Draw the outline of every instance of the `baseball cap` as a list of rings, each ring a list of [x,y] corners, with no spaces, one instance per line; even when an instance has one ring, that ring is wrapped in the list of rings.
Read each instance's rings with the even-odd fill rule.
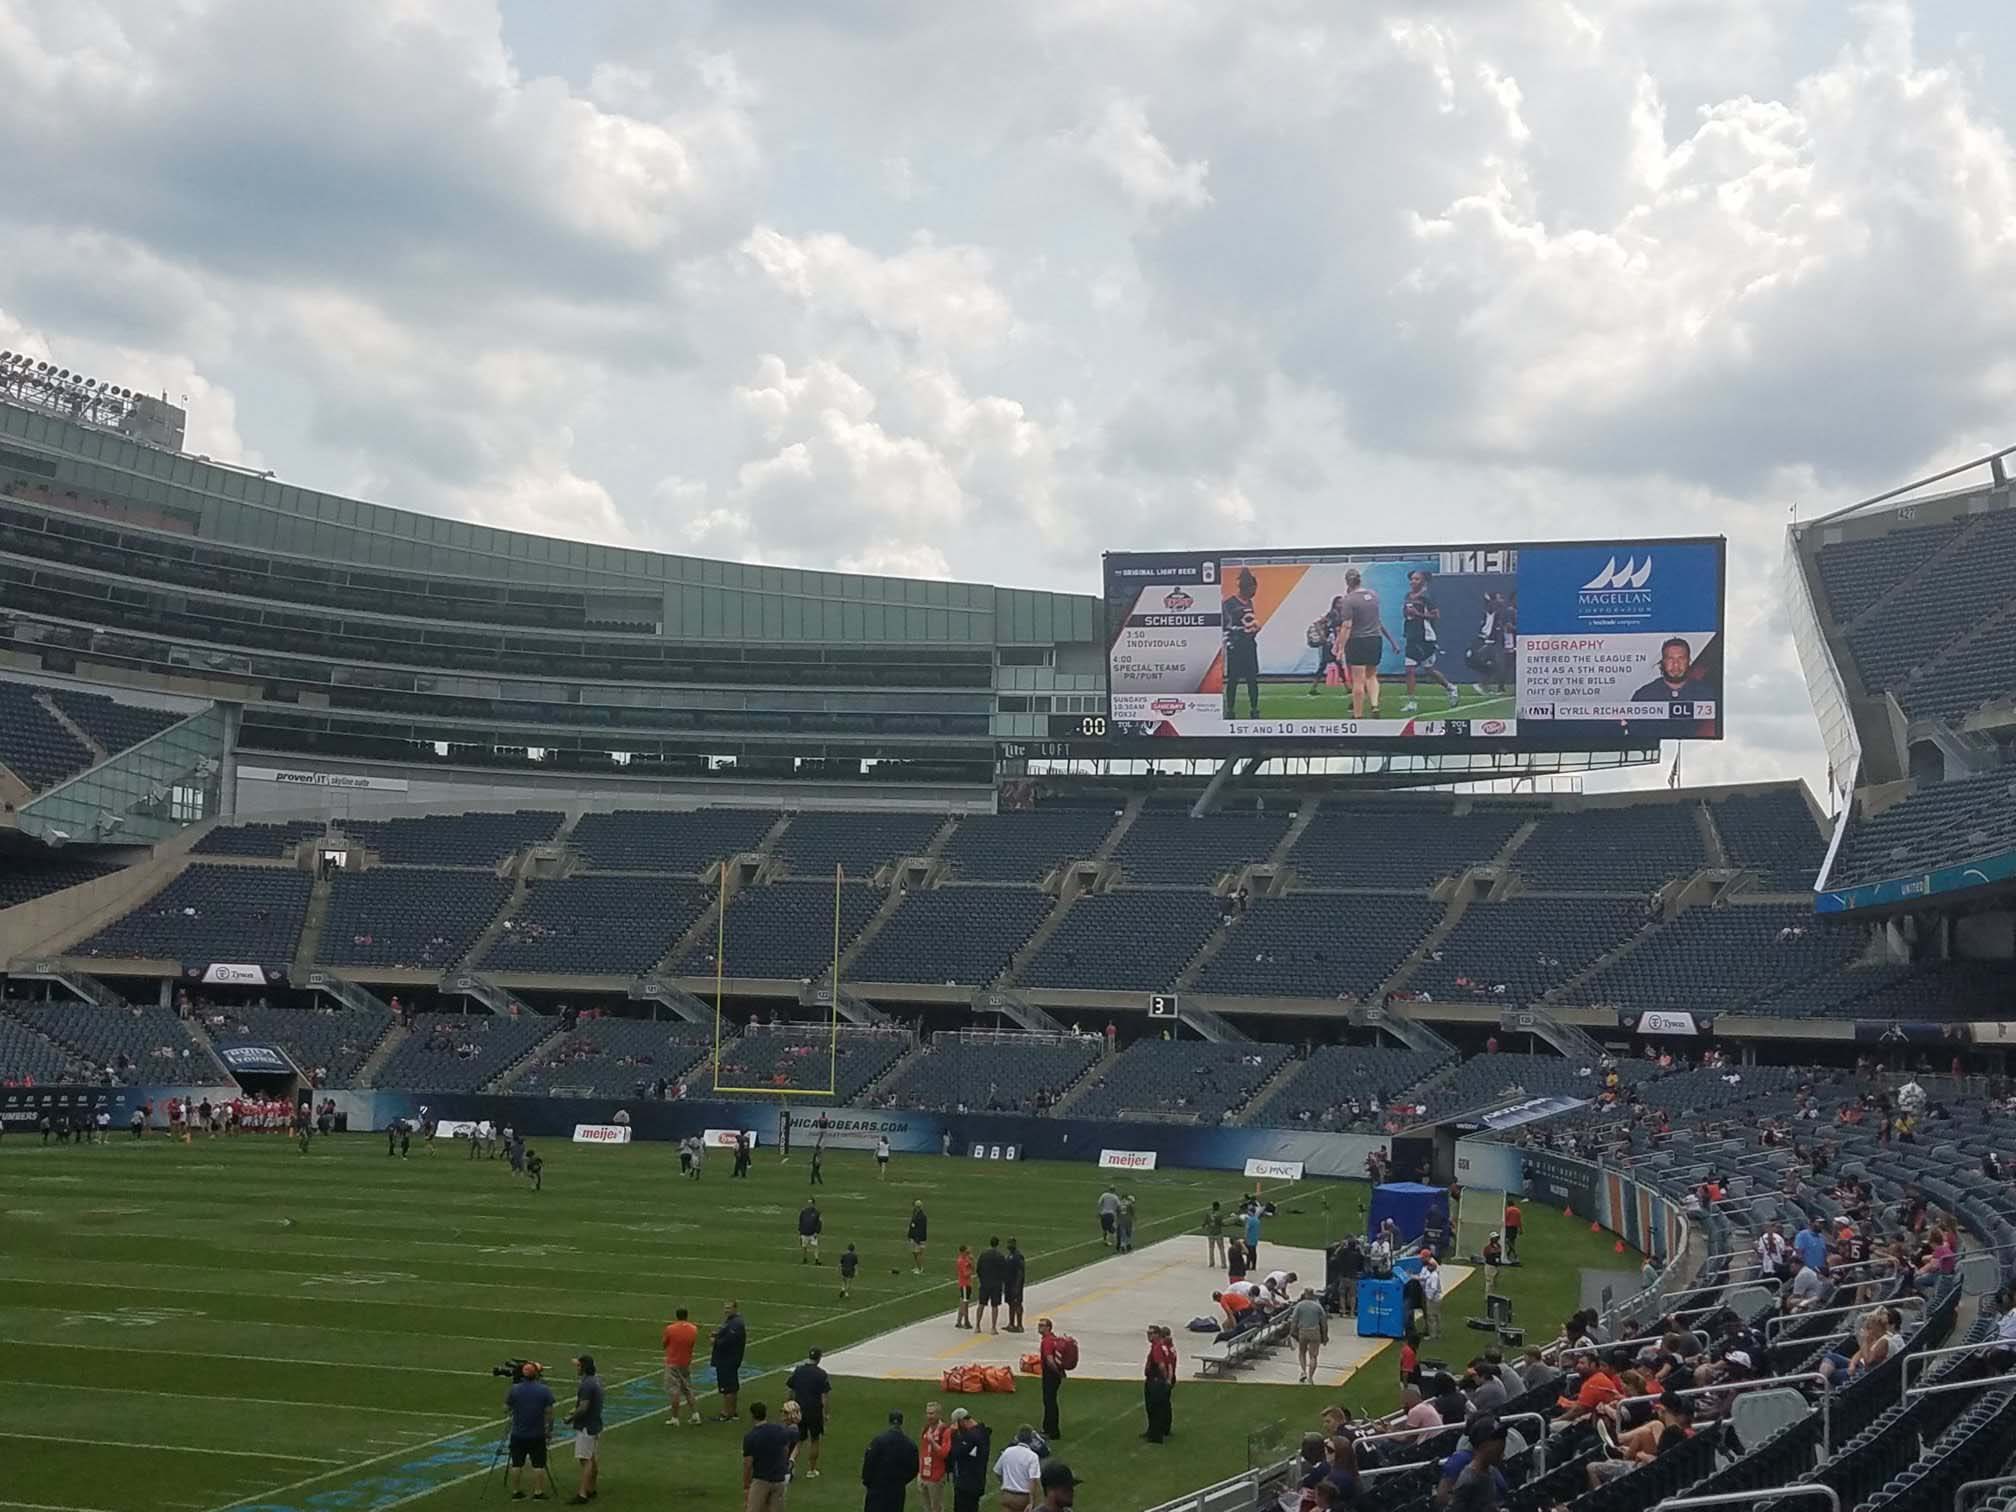
[[[1069,1465],[1060,1460],[1053,1459],[1042,1468],[1039,1485],[1046,1490],[1059,1486],[1076,1486],[1086,1483],[1075,1475]]]
[[[1753,1368],[1751,1356],[1744,1350],[1730,1350],[1725,1357],[1728,1362],[1747,1370]]]

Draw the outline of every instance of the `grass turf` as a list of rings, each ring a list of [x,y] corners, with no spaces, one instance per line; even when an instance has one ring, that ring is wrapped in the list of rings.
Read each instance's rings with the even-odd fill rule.
[[[1307,682],[1261,684],[1261,718],[1272,721],[1307,719],[1339,720],[1353,718],[1348,686],[1323,686],[1311,695]],[[1516,699],[1511,692],[1488,690],[1481,697],[1468,682],[1458,683],[1460,703],[1452,708],[1443,687],[1429,678],[1419,677],[1415,699],[1419,706],[1412,716],[1424,719],[1508,719],[1513,717]],[[1391,719],[1410,717],[1402,707],[1407,700],[1404,674],[1390,674],[1381,677],[1381,701],[1375,717]],[[1247,718],[1246,689],[1239,690],[1233,717],[1235,721]]]
[[[936,1314],[950,1318],[950,1258],[958,1243],[1015,1232],[1038,1280],[1101,1259],[1093,1203],[1106,1178],[1091,1164],[999,1164],[899,1155],[887,1183],[876,1182],[867,1155],[832,1154],[820,1195],[829,1254],[854,1241],[865,1260],[851,1300],[838,1299],[836,1268],[799,1265],[793,1220],[806,1190],[806,1165],[761,1153],[750,1181],[732,1181],[718,1156],[699,1183],[681,1182],[671,1146],[549,1147],[542,1193],[447,1142],[390,1161],[376,1136],[325,1139],[304,1157],[279,1137],[47,1147],[17,1136],[0,1143],[0,1345],[1,1438],[15,1443],[11,1504],[133,1512],[143,1509],[445,1507],[504,1498],[497,1478],[481,1483],[498,1438],[502,1389],[488,1369],[513,1354],[545,1360],[565,1419],[575,1353],[593,1351],[609,1393],[601,1504],[740,1507],[740,1425],[666,1428],[659,1386],[659,1330],[683,1304],[705,1331],[734,1296],[750,1322],[743,1402],[781,1400],[782,1375],[814,1344],[830,1350]],[[1138,1509],[1246,1467],[1250,1435],[1287,1442],[1330,1400],[1383,1411],[1397,1395],[1387,1354],[1337,1390],[1184,1380],[1176,1395],[1176,1440],[1142,1444],[1139,1385],[1075,1380],[1066,1388],[1063,1450],[1087,1479],[1086,1506]],[[1577,1304],[1577,1267],[1626,1265],[1586,1224],[1528,1207],[1527,1266],[1504,1273],[1521,1324],[1544,1335]],[[920,1423],[926,1383],[837,1380],[822,1477],[793,1485],[793,1509],[858,1506],[860,1450],[895,1406]],[[1244,1183],[1229,1173],[1159,1171],[1126,1178],[1140,1202],[1140,1244],[1194,1231],[1205,1204],[1238,1196]],[[1312,1246],[1364,1219],[1364,1182],[1307,1182],[1280,1190],[1268,1241]],[[1031,1381],[1014,1397],[961,1398],[995,1426],[997,1446],[1041,1409]],[[902,1228],[915,1196],[932,1216],[931,1275],[910,1275]],[[1459,1326],[1482,1302],[1475,1278],[1447,1304],[1452,1359],[1483,1338]],[[573,1494],[572,1452],[555,1443],[556,1489]]]

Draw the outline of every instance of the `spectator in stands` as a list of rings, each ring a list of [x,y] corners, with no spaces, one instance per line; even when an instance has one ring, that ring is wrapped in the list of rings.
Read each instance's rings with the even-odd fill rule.
[[[1495,1415],[1502,1410],[1507,1397],[1506,1387],[1500,1378],[1501,1373],[1499,1367],[1480,1357],[1472,1360],[1467,1367],[1465,1385],[1468,1390],[1470,1409],[1473,1413],[1486,1412]]]
[[[1805,1227],[1793,1237],[1792,1245],[1802,1263],[1816,1272],[1824,1271],[1826,1265],[1827,1245],[1823,1230],[1823,1218],[1816,1213]]]
[[[1573,1361],[1576,1374],[1576,1390],[1573,1396],[1564,1395],[1557,1400],[1562,1412],[1556,1422],[1558,1427],[1586,1420],[1605,1404],[1616,1400],[1624,1394],[1621,1383],[1602,1362],[1593,1347],[1576,1350]]]
[[[1786,1293],[1787,1311],[1799,1311],[1810,1310],[1819,1306],[1828,1293],[1828,1287],[1820,1273],[1809,1264],[1802,1263]]]
[[[1421,1387],[1416,1384],[1409,1384],[1402,1389],[1401,1407],[1405,1425],[1408,1429],[1421,1430],[1436,1428],[1443,1425],[1443,1418],[1431,1402],[1425,1398]]]
[[[1657,1406],[1657,1419],[1617,1434],[1617,1443],[1620,1457],[1614,1460],[1592,1460],[1587,1467],[1588,1486],[1593,1491],[1607,1481],[1623,1475],[1686,1442],[1693,1434],[1694,1409],[1689,1400],[1669,1391],[1662,1394]]]

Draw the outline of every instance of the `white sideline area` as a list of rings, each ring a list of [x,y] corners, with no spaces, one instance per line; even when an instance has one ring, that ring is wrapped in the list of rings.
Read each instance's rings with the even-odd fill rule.
[[[1184,1331],[1191,1318],[1215,1312],[1209,1294],[1224,1283],[1223,1267],[1206,1264],[1204,1237],[1195,1235],[1169,1239],[1029,1285],[1025,1300],[1025,1334],[993,1334],[956,1329],[957,1297],[949,1281],[943,1289],[946,1307],[939,1317],[901,1328],[824,1356],[822,1364],[833,1375],[895,1380],[937,1380],[947,1368],[969,1364],[1018,1366],[1021,1356],[1038,1350],[1037,1318],[1046,1316],[1079,1342],[1080,1360],[1075,1379],[1138,1381],[1142,1379],[1148,1324],[1165,1324],[1175,1331],[1180,1382],[1196,1379],[1196,1355],[1217,1350],[1211,1335]],[[1395,1340],[1358,1338],[1352,1318],[1331,1318],[1331,1341],[1323,1350],[1316,1384],[1338,1387]],[[1262,1240],[1260,1274],[1279,1268],[1292,1271],[1320,1292],[1325,1268],[1322,1251],[1271,1245]],[[1295,1348],[1286,1342],[1265,1357],[1236,1369],[1227,1380],[1296,1385],[1298,1378]],[[1443,1341],[1467,1358],[1471,1352],[1459,1312],[1446,1295],[1471,1274],[1471,1267],[1444,1265]]]

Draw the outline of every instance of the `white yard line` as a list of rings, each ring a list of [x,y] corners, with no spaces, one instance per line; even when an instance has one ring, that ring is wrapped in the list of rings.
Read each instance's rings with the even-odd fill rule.
[[[340,1467],[349,1462],[317,1456],[224,1449],[199,1446],[83,1438],[71,1435],[43,1435],[0,1430],[0,1439],[13,1439],[167,1452],[327,1464]]]
[[[268,1406],[304,1407],[320,1410],[360,1412],[418,1418],[460,1418],[460,1414],[335,1402],[261,1398],[220,1394],[206,1390],[199,1394],[161,1391],[144,1388],[97,1386],[0,1378],[0,1386],[26,1386],[41,1391],[81,1391],[126,1395],[130,1394],[193,1402],[229,1402]],[[178,1355],[187,1358],[204,1358],[177,1350]]]

